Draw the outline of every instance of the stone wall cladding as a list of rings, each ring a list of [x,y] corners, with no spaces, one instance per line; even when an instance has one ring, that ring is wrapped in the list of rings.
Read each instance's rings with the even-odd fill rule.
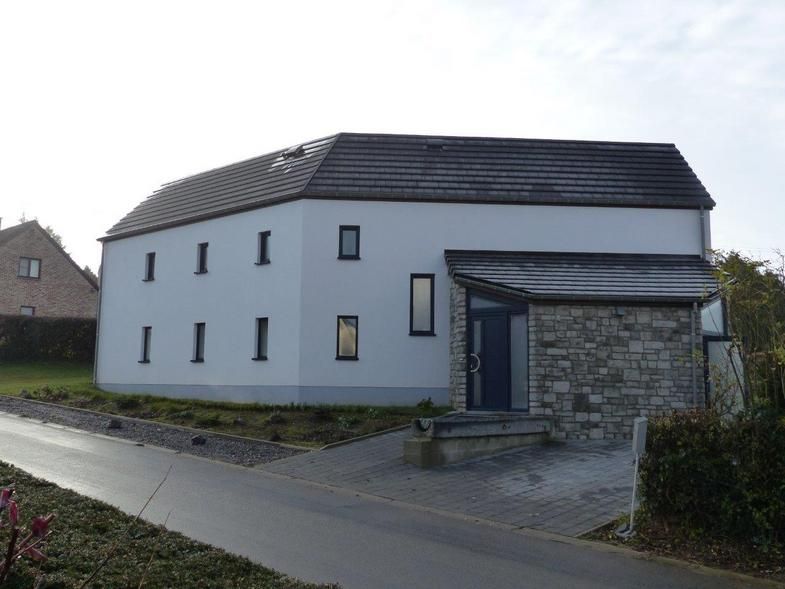
[[[449,345],[450,379],[449,387],[450,401],[452,407],[459,410],[465,410],[467,399],[467,376],[466,371],[467,361],[466,352],[467,348],[466,337],[467,328],[466,321],[466,289],[462,286],[451,280],[450,295],[450,334]]]
[[[692,405],[692,387],[691,308],[683,306],[628,306],[531,304],[529,310],[530,414],[552,416],[557,420],[555,437],[570,439],[614,439],[631,437],[634,417],[652,415],[673,409],[683,409]],[[695,321],[696,345],[700,345],[701,326],[699,313]],[[695,367],[699,388],[701,382],[699,367]],[[702,400],[701,389],[696,397]]]
[[[68,317],[95,318],[97,310],[97,290],[72,263],[67,256],[44,235],[40,229],[32,225],[27,230],[0,246],[0,314],[19,315],[21,306],[35,306],[35,315],[43,317]],[[40,279],[19,277],[18,272],[20,256],[41,259]]]

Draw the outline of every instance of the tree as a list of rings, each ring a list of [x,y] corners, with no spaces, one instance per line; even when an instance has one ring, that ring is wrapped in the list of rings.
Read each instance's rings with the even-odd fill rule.
[[[735,251],[717,253],[715,260],[722,292],[726,305],[730,330],[743,367],[745,404],[749,407],[767,406],[785,414],[785,262],[779,268],[767,260],[757,260]]]

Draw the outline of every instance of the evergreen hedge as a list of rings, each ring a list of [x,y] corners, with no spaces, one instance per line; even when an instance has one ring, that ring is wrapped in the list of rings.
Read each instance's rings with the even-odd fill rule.
[[[0,316],[0,360],[13,361],[58,360],[89,362],[93,361],[96,336],[96,319],[30,317],[26,316]]]
[[[647,451],[641,462],[641,490],[644,508],[649,516],[669,524],[679,525],[699,534],[711,534],[763,544],[785,542],[785,418],[770,411],[761,410],[733,417],[723,417],[711,410],[694,410],[655,418],[649,424]]]

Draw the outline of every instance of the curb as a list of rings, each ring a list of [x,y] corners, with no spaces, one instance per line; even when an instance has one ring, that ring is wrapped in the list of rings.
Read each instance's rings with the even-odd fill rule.
[[[331,443],[324,446],[318,449],[320,451],[328,450],[379,436],[394,432],[403,430],[411,427],[411,425],[407,424],[375,432],[352,438]]]

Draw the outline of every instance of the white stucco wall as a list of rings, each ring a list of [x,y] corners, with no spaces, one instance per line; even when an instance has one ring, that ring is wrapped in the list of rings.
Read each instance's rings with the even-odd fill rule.
[[[476,249],[685,254],[700,254],[699,211],[681,210],[304,200],[106,243],[97,374],[97,383],[110,390],[141,390],[181,396],[304,402],[412,403],[427,395],[446,403],[448,382],[448,280],[443,255],[444,249]],[[435,273],[435,337],[409,336],[409,274]],[[336,315],[359,315],[359,361],[335,361]],[[339,225],[361,225],[361,260],[337,260]],[[269,361],[252,362],[254,322],[256,316],[270,316]],[[190,363],[194,321],[207,322],[205,364]],[[255,267],[257,232],[271,229],[272,265]],[[153,325],[151,364],[138,365],[142,325]],[[195,277],[196,243],[209,241],[209,274]],[[156,281],[143,283],[144,254],[156,250]]]
[[[103,264],[101,311],[96,380],[99,385],[112,390],[155,390],[144,385],[205,385],[222,387],[260,383],[276,387],[296,385],[298,379],[302,226],[302,201],[280,205],[106,243]],[[255,318],[269,316],[269,340],[275,342],[266,362],[251,361],[254,352]],[[203,364],[192,363],[193,323],[206,322],[205,360]],[[256,266],[257,234],[270,229],[270,264]],[[140,365],[141,327],[152,325],[151,363]],[[208,274],[195,275],[197,243],[208,241]],[[143,282],[145,253],[156,251],[155,281]],[[200,387],[187,386],[172,392],[189,396],[210,396],[214,393]]]

